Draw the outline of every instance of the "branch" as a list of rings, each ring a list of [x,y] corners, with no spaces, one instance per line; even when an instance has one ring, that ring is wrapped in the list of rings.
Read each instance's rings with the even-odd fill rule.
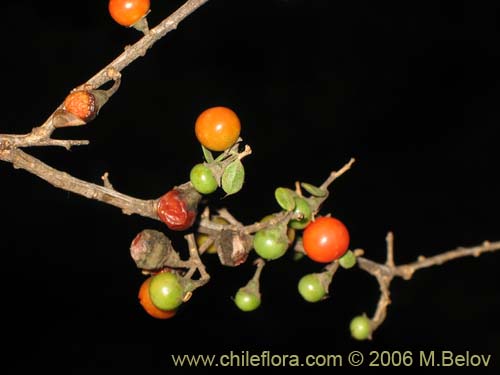
[[[54,139],[50,138],[52,131],[48,132],[44,132],[43,136],[40,136],[34,132],[27,134],[20,135],[6,134],[0,134],[0,149],[10,149],[14,147],[39,146],[58,146],[66,148],[68,150],[70,150],[72,146],[88,145],[90,141],[86,140],[68,140]]]
[[[159,220],[156,211],[156,200],[141,200],[118,192],[112,188],[98,185],[78,179],[66,173],[53,168],[45,164],[36,158],[31,156],[19,149],[15,148],[8,150],[0,150],[0,159],[12,163],[15,168],[23,169],[37,176],[58,188],[78,194],[87,198],[97,200],[112,205],[121,209],[125,215],[137,214],[154,219]]]
[[[327,190],[330,185],[339,177],[349,170],[354,162],[355,162],[355,158],[351,158],[340,170],[336,171],[332,171],[329,176],[322,184],[320,188],[324,190]]]
[[[284,221],[288,222],[291,219],[296,218],[296,217],[293,211],[282,211],[275,214],[272,218],[267,221],[263,222],[258,222],[248,225],[244,227],[246,233],[252,234],[258,231],[269,227],[273,227],[280,223]]]
[[[382,324],[386,317],[387,313],[387,307],[391,304],[390,293],[390,284],[395,277],[400,277],[406,280],[411,279],[415,271],[433,266],[440,265],[446,262],[456,259],[469,256],[477,257],[483,253],[494,252],[500,250],[500,241],[494,242],[485,241],[480,245],[466,248],[461,247],[427,258],[420,256],[417,261],[397,266],[394,263],[394,240],[392,232],[389,232],[386,237],[387,249],[387,258],[384,264],[378,263],[361,256],[357,257],[359,267],[373,276],[377,279],[381,293],[375,312],[371,320],[371,331],[372,333]]]
[[[426,258],[422,256],[415,262],[404,265],[401,265],[395,268],[396,275],[401,277],[406,280],[410,279],[415,271],[420,269],[442,264],[455,259],[470,256],[477,257],[486,252],[493,252],[500,249],[500,241],[494,242],[485,241],[480,245],[466,248],[460,247],[450,251],[445,252],[441,254]]]
[[[341,176],[350,169],[355,161],[352,157],[342,168],[337,171],[332,171],[327,178],[317,189],[323,194],[307,198],[310,207],[313,212],[313,217],[318,213],[323,203],[329,198],[330,194],[328,190],[330,186],[335,180]],[[295,187],[296,192],[299,196],[303,196],[302,194],[301,183],[296,180]]]
[[[137,214],[158,220],[154,200],[142,200],[122,194],[113,189],[106,174],[103,178],[104,186],[96,185],[76,178],[64,172],[55,169],[18,149],[22,147],[45,146],[60,146],[69,150],[72,146],[86,145],[90,142],[86,140],[73,140],[51,139],[53,132],[59,127],[85,125],[84,121],[65,111],[63,103],[62,102],[43,124],[34,128],[27,134],[0,134],[0,160],[12,163],[15,168],[23,169],[37,176],[58,188],[68,191],[121,208],[124,214]],[[189,0],[154,28],[148,31],[145,36],[133,45],[126,47],[124,52],[85,83],[72,90],[90,90],[98,88],[110,80],[114,81],[113,86],[104,92],[108,98],[118,90],[121,80],[121,71],[139,57],[144,56],[147,50],[170,31],[174,30],[181,21],[209,0]]]
[[[90,142],[86,140],[66,140],[52,139],[52,134],[57,128],[64,127],[85,125],[87,122],[65,110],[63,102],[56,109],[42,125],[32,129],[30,133],[21,135],[13,134],[0,134],[0,149],[10,149],[18,147],[49,146],[60,146],[65,147],[68,151],[72,146],[81,145],[86,145]],[[114,80],[113,86],[107,90],[97,90],[92,94],[95,101],[92,106],[92,110],[96,116],[100,107],[96,103],[98,100],[94,94],[101,97],[101,107],[118,89],[121,82],[121,77],[120,73],[109,67],[105,73],[108,78]],[[89,85],[82,85],[83,89],[88,90],[92,89]],[[72,91],[78,90],[76,88]]]
[[[140,57],[145,55],[148,49],[169,32],[175,29],[180,22],[209,0],[188,0],[188,1],[154,28],[150,30],[138,41],[134,44],[125,48],[125,51],[86,82],[76,87],[71,91],[96,89],[111,80],[115,81],[113,87],[106,91],[109,96],[113,95],[118,89],[120,82],[122,70]],[[65,109],[62,102],[41,126],[33,128],[31,132],[27,134],[18,135],[12,134],[0,134],[0,149],[8,149],[16,147],[47,146],[61,146],[67,149],[77,145],[87,145],[89,142],[85,140],[57,140],[51,139],[52,134],[56,128],[64,126],[74,126],[83,125],[86,123],[63,110]]]
[[[185,279],[189,279],[189,293],[185,300],[190,298],[194,290],[206,284],[210,280],[210,276],[207,272],[205,266],[201,260],[199,251],[197,247],[195,238],[194,234],[190,233],[185,236],[185,238],[188,243],[189,255],[190,255],[189,260],[185,262],[190,265],[189,270],[184,277]],[[200,276],[198,280],[193,280],[192,277],[197,270]]]
[[[125,51],[99,72],[87,81],[86,84],[96,87],[100,87],[109,80],[106,73],[110,68],[120,72],[138,58],[143,57],[152,46],[169,32],[175,30],[180,22],[204,4],[209,0],[189,0],[155,27],[151,29],[137,42],[133,45],[125,48]]]

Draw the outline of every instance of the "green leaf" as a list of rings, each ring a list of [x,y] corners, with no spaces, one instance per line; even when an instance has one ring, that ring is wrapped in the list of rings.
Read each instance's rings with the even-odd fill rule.
[[[219,154],[215,160],[218,161],[223,161],[226,159],[227,159],[232,156],[237,156],[238,154],[238,152],[234,150],[230,149],[229,149]]]
[[[318,197],[324,197],[327,195],[327,191],[313,185],[307,183],[301,182],[301,187],[313,196]]]
[[[228,158],[228,154],[225,152],[223,152],[219,154],[215,160],[219,162],[223,161],[224,159]]]
[[[275,191],[275,198],[278,203],[283,209],[287,211],[291,211],[294,210],[296,204],[295,199],[295,192],[294,192],[290,189],[282,187],[278,187]]]
[[[214,158],[210,150],[209,150],[202,145],[202,150],[204,157],[206,161],[206,162],[210,163],[214,161]]]
[[[239,159],[236,160],[227,165],[223,173],[222,178],[222,189],[229,195],[237,193],[242,187],[244,182],[245,174],[243,165]]]

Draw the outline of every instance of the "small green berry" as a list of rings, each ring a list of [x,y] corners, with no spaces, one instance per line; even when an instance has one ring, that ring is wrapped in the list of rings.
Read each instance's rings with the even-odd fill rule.
[[[279,228],[266,228],[260,230],[255,233],[253,240],[253,246],[257,254],[264,259],[271,260],[279,258],[285,254],[289,246],[287,235],[281,232]]]
[[[193,186],[199,193],[204,194],[210,194],[216,191],[218,187],[217,181],[209,167],[208,168],[205,164],[199,163],[192,168],[190,172],[190,180]]]
[[[371,338],[371,322],[369,318],[365,315],[360,315],[353,318],[350,323],[350,329],[351,335],[354,339],[359,340],[365,340]]]
[[[163,272],[157,274],[152,277],[149,287],[149,293],[153,304],[158,308],[162,310],[173,310],[177,308],[182,304],[183,300],[184,291],[179,279],[179,275],[169,272]]]
[[[243,287],[239,289],[235,296],[234,301],[237,307],[241,310],[245,312],[253,311],[259,307],[261,303],[261,299],[259,295],[250,291]]]
[[[298,286],[298,290],[300,294],[306,301],[314,303],[324,299],[327,292],[322,284],[319,276],[315,273],[304,275],[299,281]]]
[[[357,262],[356,257],[353,251],[349,250],[339,259],[339,265],[345,269],[347,269],[352,268],[356,263]]]

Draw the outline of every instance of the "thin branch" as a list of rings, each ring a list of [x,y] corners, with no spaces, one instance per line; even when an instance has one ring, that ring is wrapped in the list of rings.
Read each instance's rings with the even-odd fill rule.
[[[215,241],[213,237],[209,237],[198,247],[198,251],[200,255],[202,255],[213,245]]]
[[[275,226],[281,222],[291,220],[289,219],[295,218],[295,213],[292,211],[282,211],[277,213],[270,219],[264,222],[259,221],[244,227],[246,233],[251,234],[266,228]]]
[[[387,259],[384,264],[378,263],[361,256],[357,258],[358,264],[360,268],[375,277],[379,285],[381,293],[375,312],[371,320],[371,325],[372,333],[382,324],[387,315],[387,309],[391,302],[390,295],[390,284],[395,277],[400,277],[406,280],[411,279],[415,271],[434,266],[456,259],[469,256],[477,257],[483,253],[494,252],[500,250],[500,241],[494,242],[485,241],[480,245],[465,248],[461,247],[441,253],[431,257],[427,258],[420,256],[417,261],[406,264],[396,266],[394,263],[394,252],[393,235],[391,231],[386,236],[387,248]]]
[[[177,28],[178,24],[209,0],[188,0],[182,6],[152,29],[147,32],[141,39],[131,46],[127,46],[121,54],[86,82],[78,86],[72,90],[85,89],[85,90],[96,89],[100,87],[111,80],[115,80],[113,87],[106,91],[109,96],[113,95],[117,90],[120,84],[121,78],[121,71],[137,59],[145,55],[148,49],[169,32]],[[5,149],[17,147],[48,146],[61,146],[68,149],[72,146],[89,144],[88,141],[57,140],[51,139],[52,134],[58,126],[58,120],[60,120],[60,115],[66,116],[63,110],[63,104],[61,103],[43,124],[32,129],[30,133],[21,135],[7,134],[0,134],[0,149]],[[75,117],[73,125],[82,125],[86,123]]]
[[[114,188],[109,179],[109,173],[107,172],[105,172],[101,178],[103,182],[104,187],[108,188],[109,189],[114,190]]]
[[[159,220],[156,211],[156,200],[142,200],[128,196],[108,187],[98,185],[78,179],[66,173],[53,168],[47,165],[19,149],[15,148],[8,150],[0,150],[0,159],[12,163],[15,168],[23,169],[37,176],[58,188],[92,199],[112,205],[121,209],[124,214],[137,214],[157,220]]]
[[[0,160],[12,163],[15,168],[23,169],[37,176],[58,188],[68,191],[121,208],[124,214],[137,214],[158,220],[155,207],[155,200],[142,200],[125,195],[114,190],[108,179],[106,173],[103,177],[104,187],[75,178],[69,174],[53,168],[18,149],[20,147],[45,146],[61,146],[67,149],[79,145],[86,145],[90,142],[86,140],[63,140],[50,138],[54,131],[63,124],[69,124],[73,126],[85,124],[82,120],[70,116],[73,116],[65,111],[61,103],[42,125],[34,128],[27,134],[0,134]],[[110,96],[117,91],[121,81],[121,71],[139,57],[143,56],[152,45],[170,31],[174,30],[181,21],[209,0],[188,0],[180,8],[165,19],[132,46],[128,46],[125,51],[85,83],[72,90],[83,89],[87,90],[97,88],[110,80],[114,80],[114,85],[105,92]],[[252,151],[246,150],[241,157],[248,155]]]
[[[390,284],[394,276],[391,272],[386,272],[387,267],[391,270],[395,268],[393,256],[394,252],[394,237],[392,232],[389,232],[386,237],[386,246],[387,254],[385,268],[373,273],[377,280],[381,294],[374,314],[371,320],[371,330],[369,338],[371,339],[373,333],[384,321],[387,315],[387,307],[391,304],[390,293]]]
[[[222,208],[217,211],[217,212],[219,216],[228,221],[231,225],[242,226],[242,223],[237,220],[226,208]],[[217,224],[221,227],[218,228],[223,228],[224,226],[225,225]],[[218,223],[213,223],[216,224]]]
[[[385,320],[387,315],[387,307],[391,304],[390,294],[389,283],[387,283],[377,277],[379,284],[381,295],[377,304],[375,312],[371,320],[371,327],[370,340],[373,333]]]
[[[238,159],[241,160],[245,157],[250,155],[252,154],[252,150],[250,146],[249,145],[245,145],[244,148],[244,150],[238,153]]]
[[[443,264],[444,263],[455,259],[470,256],[477,257],[484,253],[500,250],[500,241],[494,242],[485,241],[480,245],[472,247],[461,247],[427,258],[422,256],[415,262],[395,267],[395,274],[407,280],[411,278],[414,272],[420,269]]]
[[[69,150],[71,146],[82,145],[86,145],[90,142],[86,140],[60,140],[51,138],[53,133],[56,129],[61,127],[85,125],[86,122],[65,110],[62,102],[42,125],[34,128],[27,134],[0,134],[0,149],[6,149],[18,147],[49,146],[62,146]],[[107,90],[98,90],[108,98],[112,96],[119,88],[121,80],[121,74],[113,69],[109,67],[105,72],[108,78],[114,80],[113,86]],[[82,85],[86,90],[91,89],[88,85]]]
[[[337,171],[332,171],[326,180],[320,185],[319,189],[324,192],[324,196],[313,196],[308,198],[309,204],[313,212],[313,218],[318,213],[322,205],[330,195],[328,189],[332,183],[350,169],[355,160],[354,158],[351,158],[342,168]],[[296,191],[300,192],[300,184],[296,183]]]
[[[245,232],[250,234],[265,228],[274,226],[285,220],[300,219],[294,211],[286,212],[288,211],[281,211],[276,213],[275,213],[273,218],[263,223],[259,222],[245,226]],[[333,181],[350,169],[355,160],[353,157],[340,170],[331,172],[329,176],[322,184],[320,188],[326,191],[329,186],[333,183]],[[312,205],[314,199],[315,212],[317,211],[323,202],[328,197],[328,193],[323,197],[314,197],[310,202]],[[296,181],[295,184],[296,192],[300,195],[302,195],[300,186],[300,182]],[[300,251],[301,244],[294,250]]]
[[[37,147],[56,146],[63,147],[68,150],[75,146],[89,145],[89,140],[68,140],[54,139],[50,138],[50,133],[48,138],[44,135],[41,137],[33,133],[20,135],[6,134],[0,135],[0,149],[9,149],[15,147],[23,147],[28,144],[31,147]]]
[[[325,190],[329,189],[328,188],[333,182],[335,180],[346,172],[350,169],[355,160],[354,158],[351,158],[348,163],[345,164],[340,170],[331,172],[330,175],[320,187],[321,189]]]
[[[185,238],[188,243],[190,257],[188,261],[190,265],[190,269],[189,270],[184,277],[191,279],[194,274],[194,272],[198,271],[200,275],[200,278],[196,280],[191,280],[190,285],[190,292],[204,285],[210,280],[210,276],[206,270],[205,266],[202,261],[200,257],[195,238],[194,234],[191,233],[185,236]]]
[[[159,40],[164,37],[167,33],[176,29],[179,23],[195,11],[209,0],[188,0],[179,8],[155,27],[149,30],[149,32],[133,45],[126,47],[123,53],[116,58],[104,68],[85,83],[95,87],[99,87],[110,80],[105,72],[110,68],[120,72],[137,59],[144,56],[148,50]]]
[[[392,232],[388,232],[388,233],[386,237],[387,250],[386,265],[392,268],[393,267],[395,266],[394,259],[394,237]]]
[[[417,261],[406,264],[391,267],[387,263],[385,264],[378,263],[363,257],[357,257],[359,267],[374,276],[379,273],[391,278],[400,277],[406,280],[410,280],[416,270],[444,264],[443,263],[456,259],[469,256],[477,257],[483,253],[494,252],[500,250],[500,241],[493,242],[485,241],[480,245],[469,247],[459,247],[428,258],[420,256]]]

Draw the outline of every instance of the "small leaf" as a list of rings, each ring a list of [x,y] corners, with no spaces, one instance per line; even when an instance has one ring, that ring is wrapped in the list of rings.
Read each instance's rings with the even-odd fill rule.
[[[245,176],[245,173],[243,165],[239,159],[237,159],[230,163],[225,169],[222,176],[222,187],[228,196],[229,195],[237,193],[242,188]]]
[[[210,163],[214,161],[213,155],[212,155],[211,151],[207,149],[207,148],[202,145],[201,144],[203,154],[205,159],[207,163]]]
[[[294,197],[295,199],[295,193],[290,189],[282,187],[278,187],[275,191],[275,198],[278,203],[284,210],[288,211],[292,211],[295,207],[296,203]]]
[[[219,154],[215,160],[219,162],[221,162],[229,156],[227,152],[223,152]]]
[[[301,182],[301,187],[308,192],[313,196],[318,197],[324,197],[327,195],[327,191],[313,185],[307,183]]]

